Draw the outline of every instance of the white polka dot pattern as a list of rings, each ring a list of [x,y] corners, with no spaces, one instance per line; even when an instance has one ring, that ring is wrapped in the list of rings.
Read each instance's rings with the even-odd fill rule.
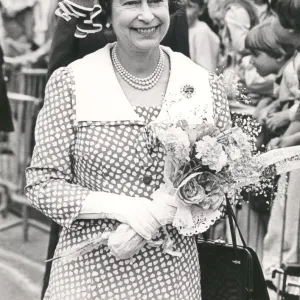
[[[81,205],[90,190],[105,191],[132,196],[149,197],[163,181],[164,155],[162,147],[158,144],[148,151],[145,136],[145,127],[138,123],[132,124],[128,122],[80,122],[75,124],[75,96],[73,79],[70,68],[61,68],[53,74],[47,86],[45,104],[38,117],[36,132],[36,145],[31,165],[27,172],[27,183],[26,192],[33,206],[63,226],[55,256],[63,251],[106,230],[116,228],[119,223],[114,220],[75,220],[80,211]],[[109,252],[107,246],[102,246],[79,258],[75,261],[64,264],[59,260],[53,262],[49,286],[45,296],[46,300],[104,299],[109,300],[197,300],[201,299],[200,274],[197,251],[194,237],[183,237],[172,227],[168,226],[171,237],[175,243],[174,250],[182,252],[182,257],[178,258],[163,253],[162,247],[152,248],[145,246],[131,261],[125,260],[117,261]],[[136,112],[148,122],[158,116],[159,108],[147,107],[135,107]],[[161,231],[157,238],[162,238],[163,234]],[[216,116],[219,109],[215,108]],[[146,177],[151,180],[145,181]]]

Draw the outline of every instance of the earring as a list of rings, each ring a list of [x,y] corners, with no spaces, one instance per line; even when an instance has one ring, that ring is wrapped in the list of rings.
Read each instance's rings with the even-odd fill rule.
[[[106,28],[110,29],[109,28],[111,27],[111,23],[109,22],[106,23]]]

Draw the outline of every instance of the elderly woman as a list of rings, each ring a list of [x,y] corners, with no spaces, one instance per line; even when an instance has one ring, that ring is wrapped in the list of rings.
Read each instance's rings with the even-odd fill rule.
[[[59,256],[62,252],[108,230],[114,230],[124,223],[146,241],[161,239],[164,233],[159,229],[162,225],[172,223],[176,209],[168,199],[150,200],[151,196],[163,182],[164,152],[160,144],[149,144],[145,130],[149,122],[164,120],[173,104],[178,103],[183,109],[177,112],[183,119],[191,112],[200,118],[204,117],[223,129],[230,123],[227,101],[222,87],[214,76],[182,55],[159,45],[169,28],[170,14],[180,7],[175,1],[161,0],[102,0],[98,20],[89,18],[98,14],[91,9],[99,9],[100,5],[91,6],[87,21],[78,26],[77,35],[84,36],[88,30],[83,24],[91,23],[93,27],[112,26],[117,40],[101,49],[54,72],[49,80],[45,95],[45,103],[39,115],[36,130],[36,143],[31,165],[28,169],[26,193],[33,206],[41,211],[63,227],[55,255]],[[201,300],[200,271],[194,236],[182,236],[169,224],[166,229],[174,242],[173,250],[181,253],[181,257],[165,253],[163,246],[152,247],[149,242],[129,259],[118,260],[110,251],[107,245],[102,245],[70,261],[55,260],[52,267],[49,286],[44,299],[112,299],[175,299]],[[70,1],[65,1],[72,14],[80,7],[82,13],[86,8],[77,2],[70,8]],[[98,67],[105,71],[99,72]]]

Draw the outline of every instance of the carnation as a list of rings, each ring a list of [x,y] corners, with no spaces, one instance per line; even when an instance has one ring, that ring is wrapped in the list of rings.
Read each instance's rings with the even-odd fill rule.
[[[202,160],[202,164],[205,165],[209,166],[209,168],[218,172],[227,164],[227,156],[223,149],[221,144],[218,143],[216,137],[204,136],[200,141],[196,142],[196,153],[197,151],[196,158],[197,158]]]
[[[169,127],[163,134],[160,138],[162,143],[164,146],[167,152],[171,152],[174,153],[175,157],[181,161],[184,160],[189,160],[190,145],[190,141],[187,133],[179,127]]]

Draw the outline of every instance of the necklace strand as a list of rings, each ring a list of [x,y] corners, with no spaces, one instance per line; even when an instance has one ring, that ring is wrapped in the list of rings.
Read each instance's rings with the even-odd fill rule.
[[[134,76],[127,71],[122,65],[119,60],[117,56],[116,49],[116,45],[115,45],[112,50],[112,60],[113,64],[117,71],[124,80],[133,87],[140,90],[148,90],[155,86],[159,80],[163,72],[165,64],[165,55],[162,49],[160,48],[159,47],[160,51],[159,60],[156,68],[151,75],[145,78],[139,78]]]

